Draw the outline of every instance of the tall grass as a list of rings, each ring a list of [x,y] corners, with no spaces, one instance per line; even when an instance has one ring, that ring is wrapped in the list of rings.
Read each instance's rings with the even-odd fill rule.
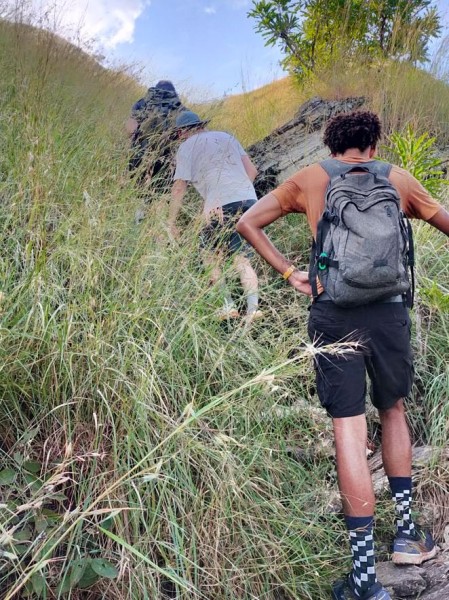
[[[287,359],[292,346],[302,344],[303,327],[288,337],[274,306],[273,317],[280,327],[275,337],[262,328],[225,330],[212,317],[220,301],[218,291],[207,287],[207,275],[199,270],[194,235],[189,229],[180,245],[171,243],[165,231],[168,206],[163,198],[154,203],[142,228],[134,225],[133,214],[141,202],[126,175],[126,145],[121,128],[133,98],[133,89],[120,74],[109,73],[70,50],[66,55],[50,35],[2,24],[2,39],[16,44],[17,53],[3,53],[2,97],[9,98],[2,116],[2,293],[2,402],[0,426],[2,433],[2,559],[1,582],[4,599],[36,593],[43,597],[56,597],[71,588],[71,597],[87,597],[83,586],[97,579],[91,597],[153,598],[178,592],[180,598],[270,597],[278,587],[312,598],[324,583],[310,581],[301,573],[314,572],[331,557],[314,546],[321,532],[316,523],[316,488],[302,483],[301,468],[285,450],[295,428],[274,418],[273,408],[289,393],[288,377],[310,379],[306,354],[295,360],[296,367]],[[96,577],[91,567],[98,557],[108,560],[104,576]],[[294,419],[309,422],[306,409]],[[283,374],[278,387],[272,383],[276,375]],[[294,300],[297,311],[303,302]]]
[[[196,201],[188,201],[184,213],[184,235],[174,243],[166,233],[167,198],[155,198],[142,225],[136,227],[133,217],[142,200],[127,175],[127,146],[122,127],[138,89],[124,74],[110,72],[49,34],[0,22],[1,65],[0,168],[1,311],[0,448],[0,584],[2,598],[118,598],[259,599],[326,598],[332,575],[348,566],[343,523],[329,507],[337,486],[329,446],[332,432],[313,394],[312,349],[306,341],[307,300],[296,296],[263,265],[258,263],[265,320],[250,327],[217,323],[213,312],[221,304],[220,291],[210,286],[198,259]],[[431,365],[446,366],[447,341],[440,338],[445,316],[439,308],[429,309],[425,357],[418,363],[422,408],[417,430],[438,446],[448,443],[442,413],[447,380],[430,377]],[[251,112],[251,96],[233,100],[216,115],[216,123],[228,123],[245,142],[273,127],[273,99],[269,89],[259,92],[260,112]],[[420,230],[421,281],[435,280],[440,290],[448,286],[448,266],[443,254],[444,239]],[[270,231],[281,248],[305,265],[309,232],[293,215]],[[249,106],[245,119],[233,121],[232,103],[243,101]],[[277,119],[286,119],[293,89],[285,82],[286,93]],[[391,518],[391,506],[381,503],[380,522]]]
[[[216,107],[212,105],[209,109],[212,119],[211,126],[238,134],[239,139],[245,147],[261,139],[283,124],[293,116],[299,106],[308,99],[307,92],[297,86],[292,78],[283,78],[252,92],[230,97]]]
[[[365,96],[371,108],[381,115],[387,133],[405,128],[408,123],[416,130],[424,131],[437,136],[440,145],[448,145],[448,134],[449,112],[447,101],[447,77],[449,65],[447,59],[447,38],[443,38],[439,47],[435,52],[433,59],[425,69],[415,67],[409,63],[386,60],[381,60],[367,64],[363,57],[341,58],[327,67],[317,70],[312,80],[308,84],[312,91],[326,98],[340,98],[357,95]]]

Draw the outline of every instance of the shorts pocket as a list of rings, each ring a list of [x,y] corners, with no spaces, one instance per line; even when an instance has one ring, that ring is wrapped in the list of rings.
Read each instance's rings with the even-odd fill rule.
[[[346,322],[341,316],[326,311],[319,308],[312,307],[309,317],[308,326],[308,333],[312,342],[317,342],[319,346],[335,343],[342,340],[346,335]]]

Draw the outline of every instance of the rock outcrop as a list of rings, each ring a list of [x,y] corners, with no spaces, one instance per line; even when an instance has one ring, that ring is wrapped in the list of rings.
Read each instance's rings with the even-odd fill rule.
[[[312,163],[327,158],[329,153],[322,142],[322,130],[324,125],[330,117],[342,112],[347,112],[361,107],[365,101],[364,97],[359,97],[328,101],[315,97],[302,105],[299,109],[294,118],[275,130],[262,140],[247,149],[249,155],[259,170],[259,175],[256,180],[255,185],[259,197],[275,187],[299,169]]]

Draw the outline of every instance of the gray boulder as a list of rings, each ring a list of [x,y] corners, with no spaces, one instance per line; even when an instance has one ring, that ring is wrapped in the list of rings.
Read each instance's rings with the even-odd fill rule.
[[[317,161],[323,160],[329,156],[329,152],[322,143],[322,132],[324,124],[333,116],[342,112],[348,112],[361,107],[365,101],[364,97],[347,98],[343,100],[325,100],[315,97],[303,104],[292,119],[255,144],[247,149],[249,155],[259,170],[259,175],[256,180],[255,185],[259,197],[271,190],[301,168]]]
[[[419,567],[415,566],[396,566],[390,562],[385,562],[377,564],[377,574],[378,578],[389,592],[393,600],[405,599],[410,600],[449,600],[449,556],[446,552],[442,552],[434,559],[425,563]]]

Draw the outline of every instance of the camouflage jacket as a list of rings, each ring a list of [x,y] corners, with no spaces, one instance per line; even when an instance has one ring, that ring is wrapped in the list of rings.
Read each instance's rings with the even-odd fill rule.
[[[164,131],[173,130],[175,120],[178,113],[186,109],[181,102],[176,92],[150,87],[145,97],[136,102],[132,108],[131,117],[135,119],[138,123],[138,128],[134,136],[136,140],[141,139],[156,133],[163,133]]]

